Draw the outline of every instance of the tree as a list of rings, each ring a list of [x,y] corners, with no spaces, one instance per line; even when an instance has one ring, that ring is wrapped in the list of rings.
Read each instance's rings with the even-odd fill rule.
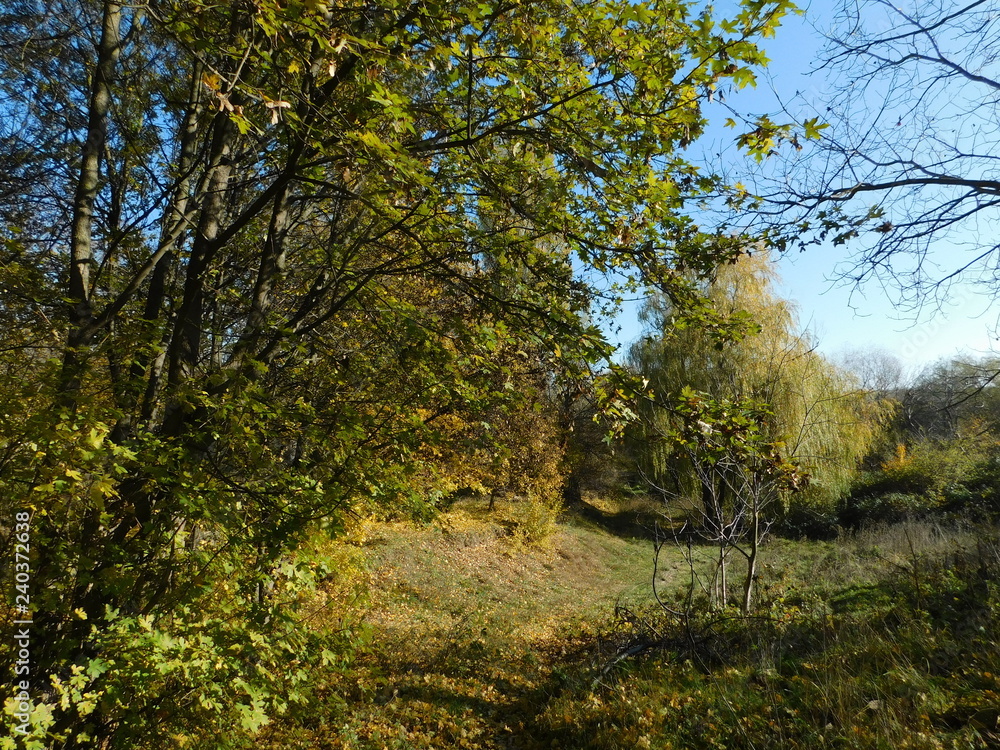
[[[925,439],[948,440],[956,437],[961,430],[983,433],[996,432],[1000,422],[1000,405],[995,381],[1000,364],[995,357],[981,357],[976,360],[942,360],[927,366],[900,393],[899,398],[902,403],[900,426],[906,440]]]
[[[855,483],[839,512],[841,524],[855,527],[867,523],[896,521],[910,516],[960,512],[972,517],[989,518],[997,509],[996,439],[1000,406],[995,380],[999,362],[991,356],[972,360],[943,360],[926,367],[909,381],[895,389],[893,396],[899,407],[881,446],[866,462],[865,471]]]
[[[718,398],[684,387],[674,399],[672,424],[659,424],[646,431],[647,440],[657,440],[661,452],[669,445],[674,457],[683,457],[700,488],[701,505],[695,515],[693,532],[718,549],[709,593],[711,606],[725,608],[729,600],[729,557],[734,550],[745,558],[746,564],[742,587],[741,607],[744,614],[749,614],[753,604],[754,582],[757,576],[760,547],[788,494],[804,486],[807,479],[796,464],[782,457],[783,445],[768,438],[769,423],[773,415],[766,404],[744,399]]]
[[[843,369],[853,374],[858,380],[860,387],[877,398],[887,398],[896,397],[905,385],[903,364],[897,356],[883,349],[869,347],[862,349],[855,348],[844,351],[838,358],[837,364]]]
[[[685,502],[695,520],[695,532],[718,549],[711,601],[724,606],[727,600],[728,558],[734,549],[748,561],[743,583],[742,608],[749,612],[761,541],[774,521],[786,513],[793,490],[800,505],[830,511],[849,485],[857,466],[879,434],[889,411],[883,403],[869,401],[850,376],[816,354],[808,337],[796,330],[794,313],[787,302],[776,297],[771,287],[775,275],[766,252],[758,249],[734,263],[721,266],[705,292],[717,310],[744,324],[744,336],[718,344],[708,331],[677,324],[669,304],[654,295],[643,309],[649,331],[630,350],[629,366],[648,381],[648,398],[640,405],[640,424],[632,436],[633,449],[649,483],[665,497]]]
[[[812,478],[806,495],[817,505],[830,507],[847,485],[857,462],[873,442],[884,414],[877,403],[868,403],[852,377],[817,354],[808,335],[798,332],[792,307],[773,293],[774,270],[766,252],[758,250],[734,263],[721,266],[706,292],[717,310],[743,323],[746,332],[741,338],[716,346],[709,331],[677,325],[670,304],[654,295],[643,309],[649,332],[631,348],[629,366],[648,380],[655,399],[645,406],[645,423],[650,424],[673,417],[660,406],[685,387],[708,394],[713,398],[767,404],[771,414],[763,434],[771,441],[781,445],[784,455],[800,463]],[[661,486],[669,485],[680,495],[691,491],[690,476],[671,465],[672,446],[654,441],[648,444],[642,436],[638,449],[648,474]],[[701,491],[710,495],[713,491],[699,480]]]
[[[792,100],[788,109],[817,107],[800,115],[814,141],[793,142],[799,148],[778,181],[763,181],[756,189],[760,211],[780,223],[773,234],[780,247],[804,246],[824,239],[839,245],[857,239],[853,267],[844,274],[858,283],[867,279],[900,291],[899,304],[917,307],[940,292],[938,302],[957,279],[979,281],[995,297],[999,244],[995,239],[999,189],[994,167],[997,136],[997,37],[1000,21],[991,2],[938,0],[902,7],[886,0],[842,5],[822,59],[813,74],[827,81],[820,104]],[[791,138],[789,126],[776,126],[768,131],[772,139]],[[932,255],[935,244],[944,250]]]
[[[35,741],[50,747],[169,745],[184,735],[215,746],[236,744],[297,698],[311,663],[329,652],[298,621],[290,591],[305,578],[288,556],[317,527],[335,533],[346,510],[391,504],[405,497],[449,414],[474,414],[495,399],[496,351],[524,341],[570,370],[587,369],[611,351],[587,316],[603,294],[593,279],[607,273],[658,286],[684,316],[711,319],[685,269],[703,271],[740,251],[730,235],[705,233],[684,213],[688,202],[726,187],[685,159],[682,151],[704,128],[700,101],[725,80],[746,86],[764,58],[755,41],[770,34],[790,6],[785,0],[747,0],[734,18],[721,22],[682,3],[403,3],[247,2],[59,0],[0,4],[0,85],[6,124],[0,153],[11,165],[0,219],[4,390],[0,488],[6,533],[15,512],[31,514],[33,560],[31,604],[40,639],[32,641]]]
[[[527,511],[535,511],[539,517],[547,515],[553,523],[558,512],[564,476],[564,442],[549,387],[551,379],[550,362],[521,343],[510,341],[493,352],[489,386],[485,397],[463,409],[439,417],[434,424],[440,436],[425,448],[430,454],[421,460],[425,468],[422,478],[427,494],[448,497],[463,492],[489,496],[489,509],[494,510],[496,498],[502,497],[516,501]]]

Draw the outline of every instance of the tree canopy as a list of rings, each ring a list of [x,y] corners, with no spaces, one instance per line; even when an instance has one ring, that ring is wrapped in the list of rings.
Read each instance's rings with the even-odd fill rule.
[[[276,711],[287,710],[312,661],[333,657],[299,621],[293,590],[311,579],[291,553],[318,526],[335,533],[349,512],[415,504],[440,445],[463,438],[454,421],[488,423],[531,399],[510,385],[540,362],[553,373],[580,374],[611,352],[592,319],[617,283],[656,285],[682,317],[712,321],[696,278],[740,252],[741,239],[704,230],[685,212],[692,200],[726,191],[723,182],[683,156],[705,125],[700,103],[720,84],[747,85],[766,58],[757,45],[792,7],[786,0],[747,0],[725,21],[694,4],[597,0],[593,2],[247,2],[58,0],[0,3],[0,163],[5,175],[0,213],[0,368],[3,372],[0,483],[6,533],[16,512],[30,512],[33,555],[31,606],[40,638],[32,642],[33,747],[168,745],[176,732],[219,746],[241,743]]]

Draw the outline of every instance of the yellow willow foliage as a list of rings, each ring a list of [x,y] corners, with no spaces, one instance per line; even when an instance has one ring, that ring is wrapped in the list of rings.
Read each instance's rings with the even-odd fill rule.
[[[892,409],[888,404],[870,399],[853,377],[818,354],[811,336],[799,330],[794,306],[774,292],[777,275],[766,251],[754,250],[734,263],[721,266],[707,288],[709,298],[719,311],[730,316],[746,316],[755,324],[744,338],[720,346],[706,329],[676,323],[670,301],[661,295],[651,297],[640,315],[648,331],[631,349],[629,359],[632,368],[649,380],[649,386],[662,404],[686,386],[721,399],[749,399],[768,403],[774,413],[769,425],[769,439],[783,443],[786,457],[795,459],[810,474],[811,482],[804,499],[823,506],[832,503],[848,484],[859,460],[871,449]],[[648,440],[642,443],[639,450],[646,468],[657,481],[684,494],[694,485],[667,445]],[[664,434],[671,417],[665,409],[649,406],[645,417],[652,433]]]

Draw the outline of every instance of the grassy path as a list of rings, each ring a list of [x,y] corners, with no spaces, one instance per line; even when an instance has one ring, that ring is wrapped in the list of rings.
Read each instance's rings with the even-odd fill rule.
[[[584,520],[561,525],[544,550],[519,548],[504,537],[502,526],[460,511],[432,526],[378,525],[371,529],[365,544],[371,570],[371,602],[366,616],[372,639],[359,660],[348,669],[323,676],[322,702],[307,716],[277,725],[270,734],[276,748],[399,748],[530,748],[553,746],[532,734],[531,721],[561,689],[563,666],[587,659],[618,598],[638,602],[648,598],[652,545],[638,536],[615,536]]]
[[[815,748],[945,750],[1000,749],[1000,545],[994,532],[916,522],[878,529],[834,542],[771,541],[762,571],[760,610],[751,618],[705,613],[701,634],[713,640],[694,657],[664,649],[618,665],[615,680],[592,687],[602,635],[618,598],[640,607],[650,599],[651,546],[625,514],[610,515],[592,508],[559,526],[547,550],[518,548],[492,518],[458,511],[433,526],[374,525],[359,549],[367,561],[369,600],[363,613],[371,638],[352,663],[316,674],[316,702],[270,727],[259,750],[423,750],[451,748],[474,750],[623,750],[627,748],[702,750],[811,750]],[[678,550],[661,561],[666,583],[680,583],[687,572]]]

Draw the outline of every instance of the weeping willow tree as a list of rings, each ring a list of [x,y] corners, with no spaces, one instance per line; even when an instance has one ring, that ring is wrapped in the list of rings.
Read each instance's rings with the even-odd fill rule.
[[[640,313],[646,332],[629,350],[629,366],[648,381],[649,397],[642,405],[642,418],[635,439],[635,450],[644,474],[667,494],[719,504],[720,487],[712,486],[714,473],[695,465],[690,452],[678,449],[676,401],[684,391],[699,393],[721,402],[766,404],[760,424],[761,435],[786,460],[795,462],[809,477],[808,485],[796,495],[798,502],[828,508],[847,487],[858,462],[872,446],[887,416],[888,405],[869,399],[851,374],[839,369],[816,352],[812,338],[799,329],[794,306],[775,293],[776,274],[767,252],[755,250],[719,267],[705,290],[718,311],[743,324],[746,335],[721,343],[709,328],[684,326],[666,295],[652,295]],[[775,503],[773,513],[787,508],[787,503]]]

